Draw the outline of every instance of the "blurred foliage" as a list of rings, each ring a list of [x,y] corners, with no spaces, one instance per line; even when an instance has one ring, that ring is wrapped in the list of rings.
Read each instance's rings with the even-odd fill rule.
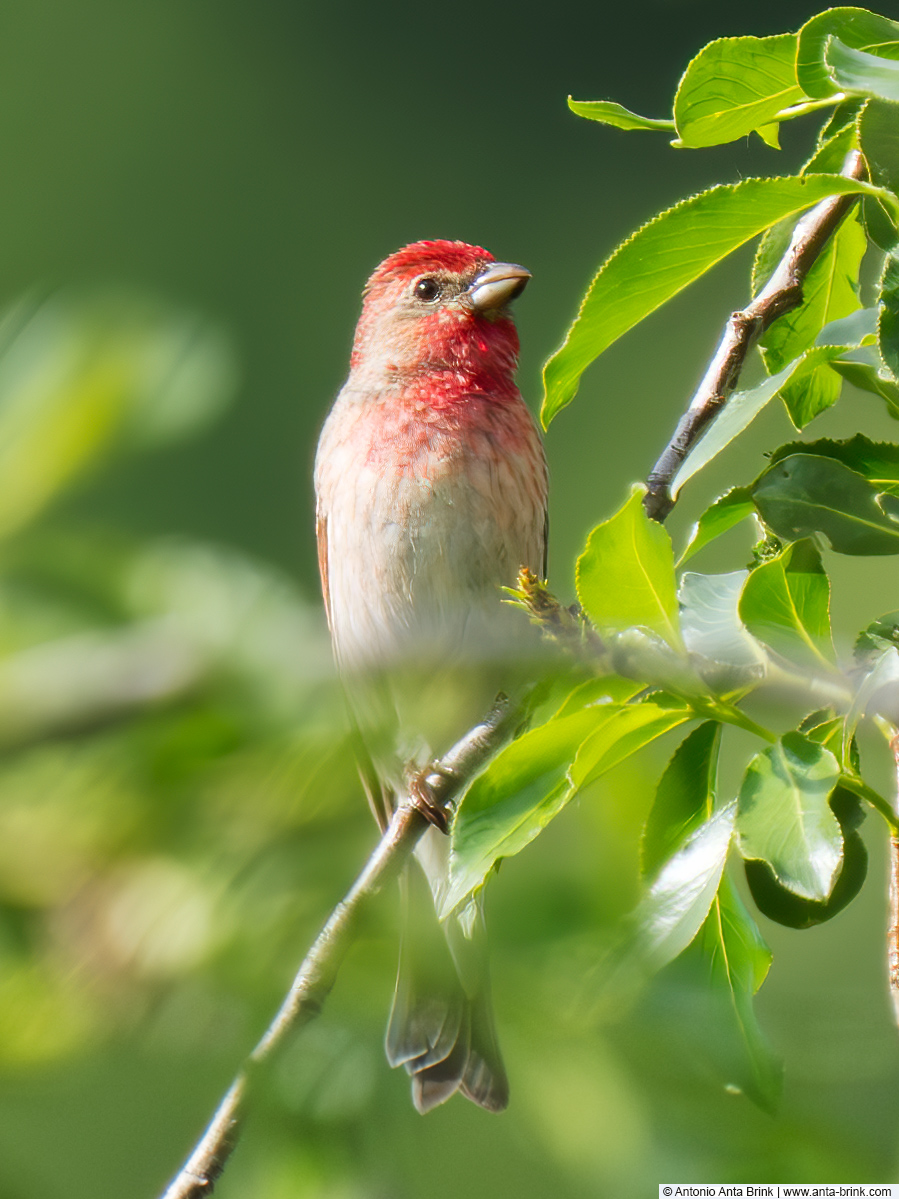
[[[197,317],[122,295],[58,296],[19,303],[4,319],[0,369],[0,715],[0,1069],[13,1077],[68,1061],[88,1061],[127,1032],[161,1023],[163,1039],[189,1043],[191,1019],[165,1013],[192,1000],[167,993],[173,980],[191,980],[204,965],[239,990],[261,934],[279,929],[266,954],[274,987],[285,914],[301,915],[296,883],[309,848],[290,847],[326,800],[336,809],[356,788],[341,730],[341,703],[331,684],[330,650],[318,611],[308,609],[289,580],[233,551],[178,539],[138,540],[119,530],[70,524],[59,501],[103,463],[190,433],[218,415],[233,393],[236,368],[228,341],[218,329]],[[211,991],[199,1007],[201,1023],[219,1018],[223,999]]]

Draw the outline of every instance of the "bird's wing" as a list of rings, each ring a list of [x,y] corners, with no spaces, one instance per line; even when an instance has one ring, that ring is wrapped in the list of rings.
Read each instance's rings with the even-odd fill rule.
[[[316,531],[318,560],[326,617],[332,637],[334,632],[333,628],[329,587],[328,580],[328,552],[327,529],[327,518],[320,510],[316,515]]]
[[[379,776],[365,743],[354,708],[347,694],[348,708],[351,726],[351,738],[361,780],[372,810],[381,830],[385,830],[393,812],[395,801],[394,790]],[[316,515],[316,530],[318,559],[325,610],[332,639],[334,634],[329,585],[328,562],[327,516],[319,510]]]

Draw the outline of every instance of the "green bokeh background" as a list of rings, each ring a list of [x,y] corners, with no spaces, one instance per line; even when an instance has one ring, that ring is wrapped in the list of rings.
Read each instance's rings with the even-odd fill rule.
[[[671,150],[663,137],[606,130],[570,115],[564,98],[613,98],[647,115],[664,115],[685,62],[712,36],[787,31],[816,10],[794,0],[731,9],[708,0],[538,5],[181,0],[36,0],[8,5],[0,23],[0,276],[3,298],[108,285],[206,315],[227,333],[240,369],[234,404],[197,437],[134,453],[119,451],[22,531],[1,564],[29,586],[3,591],[5,637],[17,647],[176,606],[199,641],[219,621],[202,687],[133,720],[14,745],[0,764],[0,1037],[0,1198],[117,1199],[158,1194],[273,1011],[300,957],[374,842],[348,757],[316,588],[310,473],[318,426],[343,378],[363,280],[385,254],[418,237],[460,237],[529,267],[535,278],[518,306],[524,395],[537,405],[540,365],[558,343],[598,262],[639,222],[712,181],[795,169],[813,132],[787,128],[781,157],[756,140],[701,153]],[[319,1021],[296,1042],[268,1085],[217,1195],[258,1199],[495,1196],[644,1196],[671,1181],[889,1181],[897,1172],[899,1048],[883,985],[884,853],[873,836],[871,875],[859,901],[830,925],[798,935],[761,921],[776,959],[758,1011],[788,1070],[783,1111],[773,1118],[721,1088],[717,1032],[697,1019],[696,980],[676,968],[627,1009],[603,992],[600,958],[635,894],[637,833],[668,745],[651,760],[625,766],[579,801],[529,851],[505,865],[489,899],[499,1020],[514,1091],[510,1111],[491,1118],[458,1099],[423,1120],[410,1107],[405,1077],[388,1071],[380,1045],[395,969],[396,911],[385,894]],[[574,558],[590,527],[615,507],[663,446],[728,313],[746,298],[744,254],[612,348],[546,438],[552,474],[551,582],[571,597]],[[841,637],[895,604],[895,563],[842,563],[833,598]],[[687,502],[758,473],[761,449],[790,432],[784,415],[769,413]],[[869,398],[819,428],[892,432]],[[42,578],[39,619],[25,601]],[[691,520],[688,506],[670,522],[676,536]]]

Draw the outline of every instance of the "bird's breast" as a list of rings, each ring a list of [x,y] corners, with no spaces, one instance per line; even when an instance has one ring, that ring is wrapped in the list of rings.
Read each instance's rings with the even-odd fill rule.
[[[505,619],[499,587],[512,584],[521,565],[542,571],[546,477],[542,446],[530,415],[518,396],[499,404],[487,396],[471,395],[460,406],[424,404],[413,396],[361,403],[351,394],[340,397],[322,433],[316,469],[317,507],[326,529],[330,620],[338,661],[352,668],[418,656],[427,648],[446,655],[482,638],[491,618]]]

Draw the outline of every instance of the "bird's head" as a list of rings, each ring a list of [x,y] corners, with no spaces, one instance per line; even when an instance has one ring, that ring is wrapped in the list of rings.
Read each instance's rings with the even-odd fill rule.
[[[519,265],[497,262],[487,250],[458,241],[437,240],[416,242],[394,253],[378,266],[365,287],[363,307],[353,348],[353,370],[371,371],[389,379],[435,371],[452,371],[510,378],[517,361],[518,339],[508,306],[525,288],[531,274]]]

